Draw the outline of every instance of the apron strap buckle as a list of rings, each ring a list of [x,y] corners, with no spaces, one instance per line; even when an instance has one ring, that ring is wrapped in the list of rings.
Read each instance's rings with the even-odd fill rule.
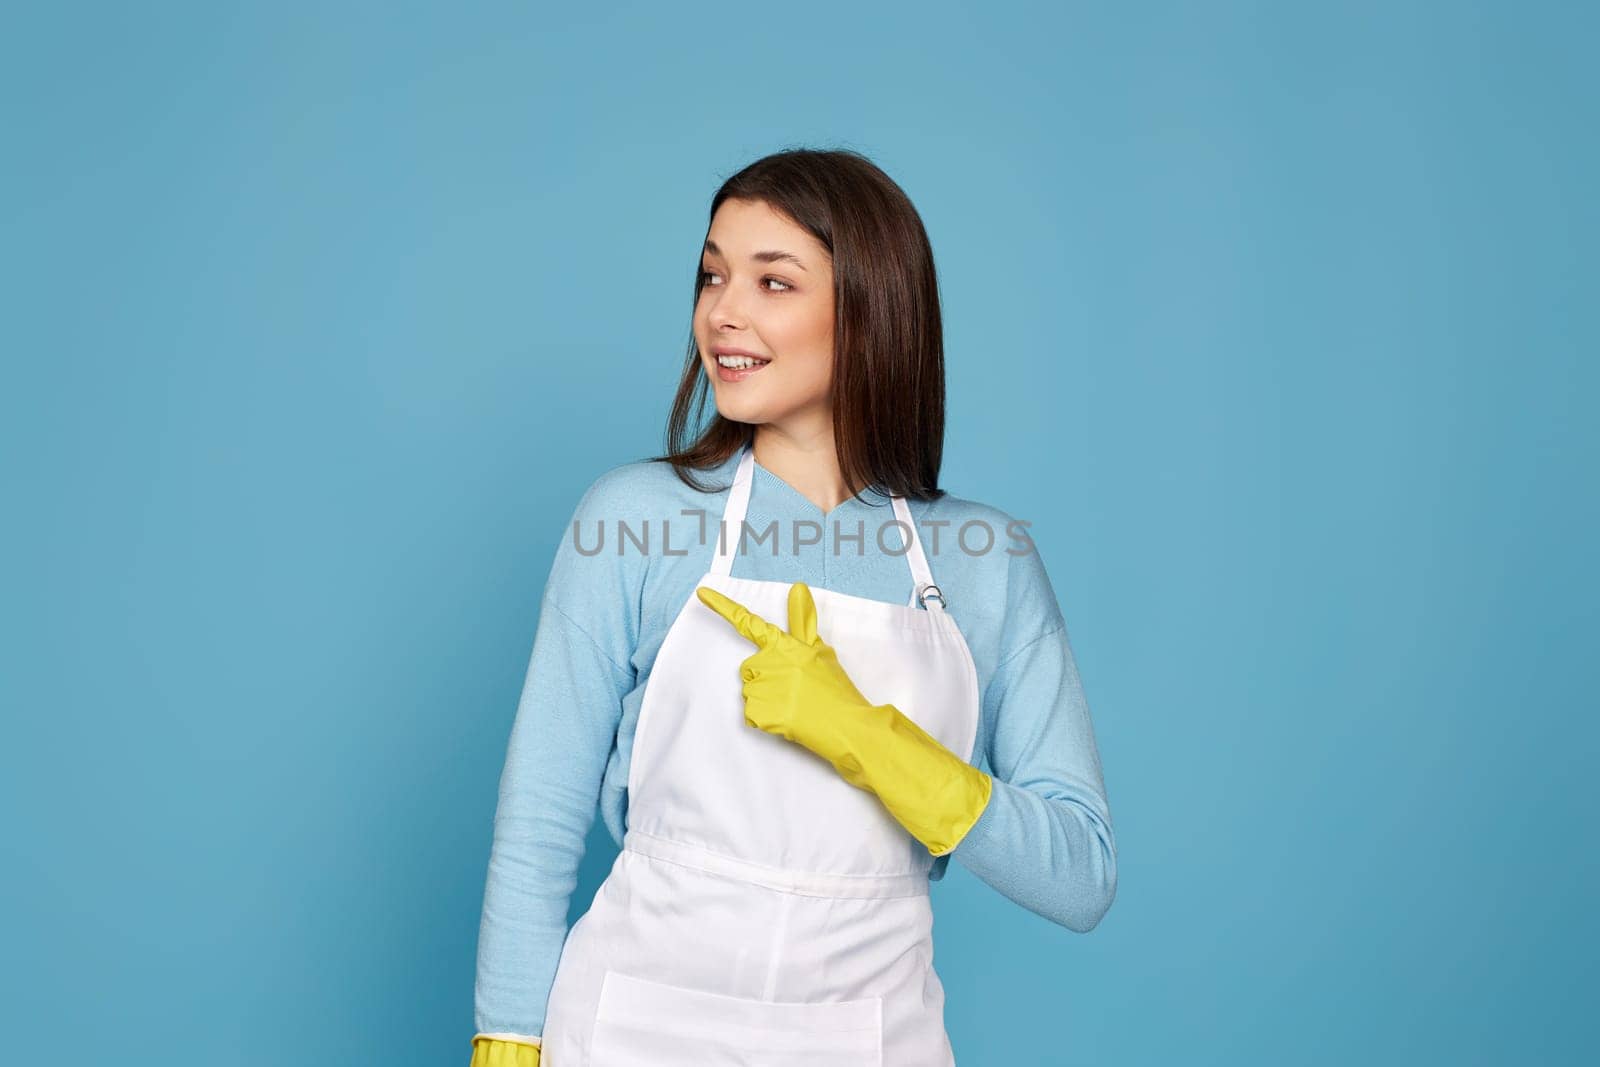
[[[927,610],[929,600],[935,600],[940,610],[948,609],[944,595],[937,585],[929,583],[919,588],[917,595],[918,604]]]

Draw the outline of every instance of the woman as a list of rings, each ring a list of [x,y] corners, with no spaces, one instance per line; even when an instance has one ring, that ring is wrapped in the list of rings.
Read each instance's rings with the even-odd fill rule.
[[[920,1066],[953,1064],[933,955],[930,887],[952,856],[1009,898],[1072,930],[1092,930],[1116,894],[1115,846],[1097,749],[1062,615],[1023,522],[938,489],[945,407],[941,325],[932,254],[918,214],[895,182],[854,152],[788,151],[758,161],[727,180],[714,199],[697,281],[692,346],[669,422],[667,455],[606,471],[582,497],[551,573],[500,788],[479,946],[473,1067],[621,1065],[804,1064]],[[567,933],[566,911],[596,803],[622,849],[589,910]],[[716,413],[703,421],[708,382]]]

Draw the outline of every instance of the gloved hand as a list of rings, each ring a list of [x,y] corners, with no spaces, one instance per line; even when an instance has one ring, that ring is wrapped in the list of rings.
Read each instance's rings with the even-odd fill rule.
[[[472,1041],[473,1052],[469,1067],[540,1067],[541,1045],[477,1035]]]
[[[954,850],[985,809],[992,791],[993,778],[956,755],[891,704],[874,705],[860,693],[839,664],[834,649],[818,637],[814,599],[805,583],[794,583],[788,596],[789,632],[784,631],[713,588],[698,586],[696,595],[759,649],[740,664],[748,724],[794,741],[829,761],[848,782],[877,795],[893,817],[936,857]]]

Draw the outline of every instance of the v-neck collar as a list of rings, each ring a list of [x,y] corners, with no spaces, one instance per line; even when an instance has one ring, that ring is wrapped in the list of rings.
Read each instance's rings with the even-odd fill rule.
[[[871,488],[865,489],[856,497],[847,497],[832,508],[826,511],[792,485],[752,457],[752,472],[753,482],[786,499],[806,513],[821,519],[838,519],[845,511],[879,507],[889,504],[890,497]],[[735,451],[733,462],[736,468],[741,453]]]

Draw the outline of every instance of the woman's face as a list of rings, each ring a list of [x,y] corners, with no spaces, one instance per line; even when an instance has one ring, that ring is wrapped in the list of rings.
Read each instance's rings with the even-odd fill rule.
[[[713,217],[702,258],[703,285],[694,314],[693,329],[703,365],[713,387],[717,409],[726,418],[746,424],[781,423],[788,432],[805,436],[831,433],[831,390],[835,301],[831,257],[820,241],[763,202],[731,199],[723,202]],[[754,366],[734,354],[743,352],[757,361]]]

